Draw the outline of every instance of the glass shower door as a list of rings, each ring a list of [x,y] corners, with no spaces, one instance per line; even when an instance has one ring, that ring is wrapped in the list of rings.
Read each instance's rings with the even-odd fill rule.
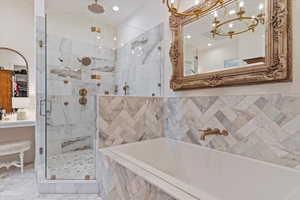
[[[80,8],[75,5],[69,8],[60,8],[59,1],[48,0],[46,3],[47,11],[47,64],[46,89],[47,107],[46,138],[46,173],[47,179],[56,180],[95,180],[96,117],[96,96],[114,92],[114,79],[113,72],[115,60],[115,51],[111,45],[115,33],[107,27],[107,28],[98,23],[100,15],[93,15],[88,12],[87,5],[80,6]],[[104,37],[111,37],[111,40],[105,39],[110,42],[103,43]]]
[[[51,26],[47,25],[47,77],[46,81],[47,89],[47,96],[48,107],[46,131],[47,139],[46,143],[47,163],[47,178],[53,180],[88,180],[95,179],[95,146],[96,124],[96,96],[90,93],[91,90],[90,83],[83,80],[85,73],[83,67],[76,58],[80,56],[75,53],[80,49],[73,49],[81,45],[76,44],[77,41],[66,37],[64,34],[56,35],[51,33]],[[51,23],[51,16],[48,15],[47,22]]]

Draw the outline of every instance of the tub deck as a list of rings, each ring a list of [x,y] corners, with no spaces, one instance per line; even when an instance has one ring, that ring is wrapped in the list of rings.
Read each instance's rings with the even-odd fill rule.
[[[300,171],[293,169],[272,164],[222,152],[199,146],[168,139],[162,138],[153,140],[109,148],[104,150],[108,156],[110,156],[120,164],[126,167],[136,167],[130,170],[142,170],[145,178],[152,176],[151,182],[166,192],[178,199],[182,199],[179,193],[186,193],[191,199],[210,200],[300,200]],[[173,192],[170,191],[162,182],[168,184],[173,188]],[[174,192],[174,187],[178,193]],[[156,177],[156,183],[153,177]]]

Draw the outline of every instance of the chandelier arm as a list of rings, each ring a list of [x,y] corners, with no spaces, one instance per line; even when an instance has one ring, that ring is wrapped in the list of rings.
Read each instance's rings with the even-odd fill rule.
[[[170,0],[166,0],[167,8],[168,6],[169,12],[170,12],[175,15],[186,16],[186,17],[191,16],[198,16],[200,15],[208,12],[214,8],[219,4],[223,5],[224,1],[225,0],[218,0],[212,5],[206,9],[204,10],[202,10],[199,8],[189,12],[185,11],[186,12],[178,12],[178,10],[170,5]],[[197,8],[197,7],[198,6],[194,7]]]

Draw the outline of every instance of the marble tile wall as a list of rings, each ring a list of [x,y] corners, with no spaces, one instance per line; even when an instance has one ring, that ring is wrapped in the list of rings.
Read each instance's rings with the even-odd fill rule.
[[[162,96],[162,73],[164,61],[163,50],[163,24],[161,24],[147,31],[142,34],[130,42],[126,44],[118,50],[117,55],[117,60],[116,77],[118,88],[118,95],[124,95],[123,86],[125,85],[125,81],[129,86],[129,95],[140,96],[151,96],[153,95],[158,96]]]
[[[46,148],[48,165],[47,178],[51,178],[53,174],[56,175],[56,179],[82,179],[87,174],[79,174],[75,169],[82,169],[82,166],[74,166],[70,167],[75,170],[68,175],[63,176],[64,169],[69,163],[73,154],[78,154],[81,150],[85,156],[78,156],[84,158],[83,162],[90,161],[94,154],[96,126],[96,101],[93,99],[98,95],[116,94],[116,63],[117,59],[116,50],[104,48],[99,49],[97,45],[91,44],[76,40],[51,34],[47,34],[47,57],[45,54],[45,47],[41,49],[42,54],[39,60],[48,62],[41,65],[41,72],[37,76],[42,87],[40,87],[41,94],[39,100],[43,100],[47,98],[47,127],[44,126],[38,130],[44,133],[47,129],[47,135],[41,137],[41,146],[45,146],[43,140],[47,137],[47,144]],[[160,88],[157,83],[160,83],[161,55],[162,26],[158,26],[137,38],[128,45],[131,49],[127,51],[119,57],[119,63],[122,63],[121,67],[128,71],[128,66],[134,66],[134,70],[141,72],[138,76],[140,81],[155,79],[155,91],[150,92],[147,96],[160,94]],[[88,105],[84,106],[79,105],[79,90],[83,88],[87,89],[88,93]],[[150,125],[147,131],[142,135],[137,134],[131,137],[138,136],[148,138],[154,137],[156,133],[151,133]],[[79,60],[84,57],[89,57],[93,60],[90,66],[84,66]],[[37,26],[42,30],[40,34],[43,41],[45,41],[45,26],[44,22]],[[127,59],[126,52],[130,54],[130,62],[123,63],[123,59]],[[91,78],[91,75],[100,75],[102,79],[96,80]],[[125,142],[136,141],[135,139],[125,137]],[[141,86],[140,91],[146,91],[151,89]],[[46,72],[47,77],[46,86],[44,78]],[[95,174],[90,174],[91,179],[95,177]],[[138,84],[143,85],[135,80],[134,85]],[[135,50],[137,55],[132,54],[132,50]],[[45,163],[44,157],[41,163]],[[39,120],[44,117],[38,116]],[[142,124],[141,120],[136,123]],[[142,83],[148,87],[149,84]],[[144,117],[148,119],[146,113]],[[69,175],[74,174],[73,178]],[[115,138],[109,137],[110,140]],[[163,131],[159,131],[158,135]],[[139,91],[134,91],[135,94]],[[115,141],[112,143],[119,143]]]
[[[143,199],[152,200],[176,200],[168,194],[163,191],[159,188],[148,182],[142,177],[138,176],[127,168],[117,163],[117,162],[101,153],[99,153],[99,165],[97,169],[97,173],[99,173],[99,177],[98,184],[101,198],[104,200],[139,200]]]
[[[75,95],[73,96],[48,96],[48,101],[51,102],[52,111],[48,113],[47,120],[47,168],[48,170],[47,177],[50,178],[55,175],[57,179],[66,179],[70,180],[75,179],[85,179],[85,176],[89,175],[91,179],[95,179],[95,164],[96,124],[96,96],[87,96],[87,105],[80,105],[79,102],[80,95]]]
[[[94,148],[96,128],[96,97],[92,96],[87,96],[87,105],[80,105],[79,100],[80,96],[78,95],[76,96],[48,96],[48,101],[51,101],[52,107],[51,111],[48,115],[47,138],[47,155],[52,156],[73,151],[92,149]]]
[[[115,69],[116,55],[115,50],[104,48],[99,49],[96,44],[92,44],[59,36],[48,34],[47,37],[47,100],[48,104],[47,123],[47,156],[48,170],[47,177],[50,178],[55,175],[57,179],[84,179],[87,174],[91,179],[95,179],[95,158],[96,128],[96,96],[101,95],[114,93],[115,83]],[[80,105],[79,102],[80,97],[78,92],[83,88],[87,90],[87,105]],[[92,61],[88,67],[84,65],[79,61],[85,57],[89,57]],[[75,154],[81,161],[70,163],[73,159]],[[100,79],[93,79],[92,75],[100,76]],[[71,170],[65,174],[67,166]]]
[[[117,145],[141,141],[143,140],[152,139],[160,137],[163,137],[163,127],[164,123],[163,114],[164,98],[156,97],[119,97],[117,96],[113,97],[104,96],[99,98],[98,121],[99,128],[98,132],[99,138],[99,147],[102,148]]]
[[[48,87],[47,89],[48,95],[72,95],[77,94],[79,88],[84,88],[88,89],[89,95],[104,95],[106,91],[112,94],[114,93],[115,79],[116,52],[112,49],[102,48],[100,50],[96,44],[90,44],[75,40],[48,34],[47,39],[48,46],[47,47],[47,69]],[[92,61],[89,66],[84,66],[79,60],[84,57],[90,57]],[[92,79],[90,75],[100,75],[102,79]]]
[[[270,95],[258,95],[256,96],[214,96],[202,97],[166,98],[165,111],[166,118],[165,127],[165,133],[166,137],[184,141],[219,150],[281,165],[294,168],[300,168],[300,96]],[[231,135],[226,137],[220,136],[215,136],[207,137],[207,141],[201,141],[199,129],[205,129],[209,127],[214,128],[227,129]]]

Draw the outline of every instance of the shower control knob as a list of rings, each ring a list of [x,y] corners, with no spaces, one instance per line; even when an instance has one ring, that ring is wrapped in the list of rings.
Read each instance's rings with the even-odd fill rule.
[[[87,89],[84,88],[79,90],[79,95],[83,97],[87,95],[88,92]]]
[[[79,100],[80,105],[86,105],[87,103],[87,98],[85,97],[81,97]]]

